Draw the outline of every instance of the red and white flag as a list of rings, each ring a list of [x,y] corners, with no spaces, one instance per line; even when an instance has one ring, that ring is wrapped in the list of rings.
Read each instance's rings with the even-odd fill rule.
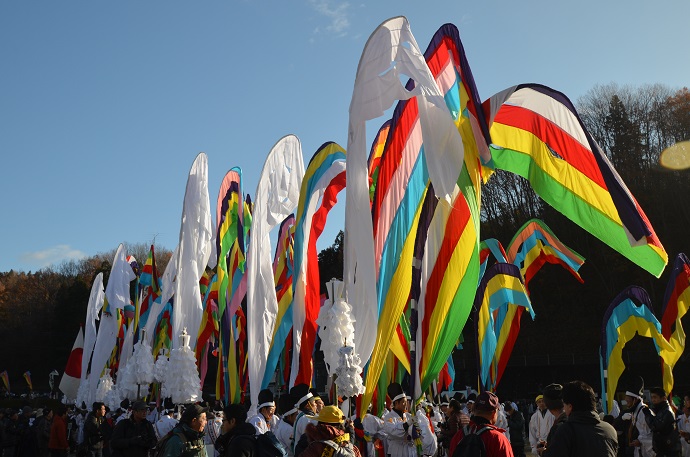
[[[82,328],[80,327],[71,352],[66,365],[65,370],[59,385],[59,389],[68,399],[72,400],[76,399],[81,377],[83,348],[84,346],[84,340]]]

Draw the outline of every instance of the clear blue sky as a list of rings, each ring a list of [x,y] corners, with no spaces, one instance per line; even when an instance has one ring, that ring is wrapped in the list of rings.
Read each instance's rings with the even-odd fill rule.
[[[348,109],[358,60],[368,36],[385,18],[405,14],[423,51],[437,28],[449,21],[459,29],[482,100],[515,83],[539,82],[560,90],[575,101],[597,83],[635,84],[662,83],[677,88],[690,85],[690,57],[688,27],[690,4],[687,0],[631,1],[430,1],[233,0],[219,1],[60,1],[4,0],[0,4],[0,271],[16,270],[33,271],[54,262],[110,250],[122,242],[151,242],[172,249],[177,244],[186,177],[194,157],[202,150],[209,156],[209,185],[212,203],[225,172],[234,165],[244,168],[245,191],[253,195],[262,164],[273,143],[292,132],[301,138],[306,163],[323,142],[333,140],[346,147]],[[345,213],[340,204],[319,243],[320,248],[331,245]]]

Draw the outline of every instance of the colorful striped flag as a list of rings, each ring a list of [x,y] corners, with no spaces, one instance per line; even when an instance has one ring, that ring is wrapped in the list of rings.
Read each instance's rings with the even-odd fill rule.
[[[519,270],[515,265],[507,263],[498,263],[489,267],[482,279],[476,293],[474,305],[476,319],[479,362],[480,369],[479,374],[482,390],[493,390],[495,386],[490,378],[491,367],[493,363],[497,344],[497,329],[495,325],[494,313],[501,308],[509,304],[526,308],[534,318],[534,313]]]
[[[7,370],[4,370],[4,371],[0,373],[0,379],[2,379],[4,385],[7,392],[10,393],[10,385],[9,378]]]
[[[33,391],[33,387],[31,378],[31,374],[30,371],[27,371],[23,373],[23,376],[25,380],[26,381],[30,391]]]
[[[294,247],[293,302],[292,307],[293,323],[293,347],[290,386],[298,384],[310,384],[313,375],[312,354],[316,340],[317,320],[320,308],[320,278],[316,243],[325,226],[328,214],[336,203],[338,195],[346,183],[346,152],[341,146],[333,142],[325,142],[313,155],[306,169],[302,182],[294,229]]]
[[[607,399],[605,411],[611,411],[619,379],[625,369],[625,365],[622,354],[624,346],[637,335],[652,338],[658,354],[667,363],[674,358],[675,349],[662,335],[661,325],[649,307],[651,301],[647,292],[639,286],[630,286],[620,293],[611,303],[604,315],[601,332],[600,362],[603,398]],[[606,369],[608,377],[605,381],[604,373]]]
[[[605,155],[586,129],[570,100],[561,93],[542,85],[526,84],[512,87],[495,95],[483,104],[490,124],[492,165],[497,168],[513,172],[527,179],[537,194],[549,204],[577,224],[647,271],[659,277],[668,261],[668,256],[643,211]]]
[[[664,298],[661,322],[662,334],[674,348],[676,352],[669,356],[666,360],[662,359],[663,375],[663,388],[670,398],[674,385],[673,368],[684,352],[686,336],[681,320],[690,306],[690,261],[684,253],[678,253],[667,286]]]

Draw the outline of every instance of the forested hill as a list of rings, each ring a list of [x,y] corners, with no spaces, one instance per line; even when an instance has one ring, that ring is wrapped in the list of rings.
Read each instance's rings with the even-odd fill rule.
[[[543,203],[520,177],[498,171],[483,189],[481,239],[496,238],[506,247],[518,228],[531,218],[541,218],[564,243],[585,257],[586,261],[580,272],[585,284],[580,283],[558,266],[545,265],[529,285],[536,316],[534,323],[526,316],[511,360],[526,366],[557,366],[561,364],[596,363],[603,313],[615,296],[628,285],[640,285],[649,292],[655,312],[659,318],[670,267],[659,280],[639,268]],[[612,162],[647,215],[668,253],[671,265],[678,252],[690,253],[690,171],[668,171],[658,166],[660,151],[676,142],[690,139],[690,91],[686,88],[678,90],[661,85],[652,85],[635,88],[611,84],[596,87],[576,102],[576,106],[585,124]],[[107,277],[114,251],[86,259],[69,262],[32,273],[0,272],[0,371],[7,369],[14,392],[27,391],[21,374],[30,369],[36,390],[47,389],[48,373],[54,369],[62,373],[79,326],[83,322],[92,280],[101,271]],[[320,253],[322,283],[334,277],[342,278],[342,237],[340,233],[333,245]],[[651,366],[637,367],[649,371],[648,385],[660,384],[661,372],[650,341],[636,338],[627,350],[643,354],[637,361]],[[456,354],[456,360],[467,360],[465,373],[458,376],[470,382],[473,377],[473,334],[467,325],[464,335],[465,348]],[[532,383],[540,383],[558,376],[559,370],[534,370]],[[128,250],[143,264],[148,252],[148,244],[128,246]],[[157,249],[157,269],[162,273],[171,254]],[[686,354],[677,366],[678,370],[688,366]],[[588,383],[598,385],[598,379],[588,379]]]

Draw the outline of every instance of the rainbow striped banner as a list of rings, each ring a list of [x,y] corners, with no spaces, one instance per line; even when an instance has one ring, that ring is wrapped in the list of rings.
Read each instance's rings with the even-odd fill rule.
[[[674,384],[673,369],[684,351],[686,336],[681,320],[690,306],[690,261],[684,253],[679,253],[674,262],[674,267],[668,281],[663,303],[661,324],[662,334],[674,348],[676,352],[672,354],[666,359],[662,361],[663,373],[663,388],[670,398]]]

